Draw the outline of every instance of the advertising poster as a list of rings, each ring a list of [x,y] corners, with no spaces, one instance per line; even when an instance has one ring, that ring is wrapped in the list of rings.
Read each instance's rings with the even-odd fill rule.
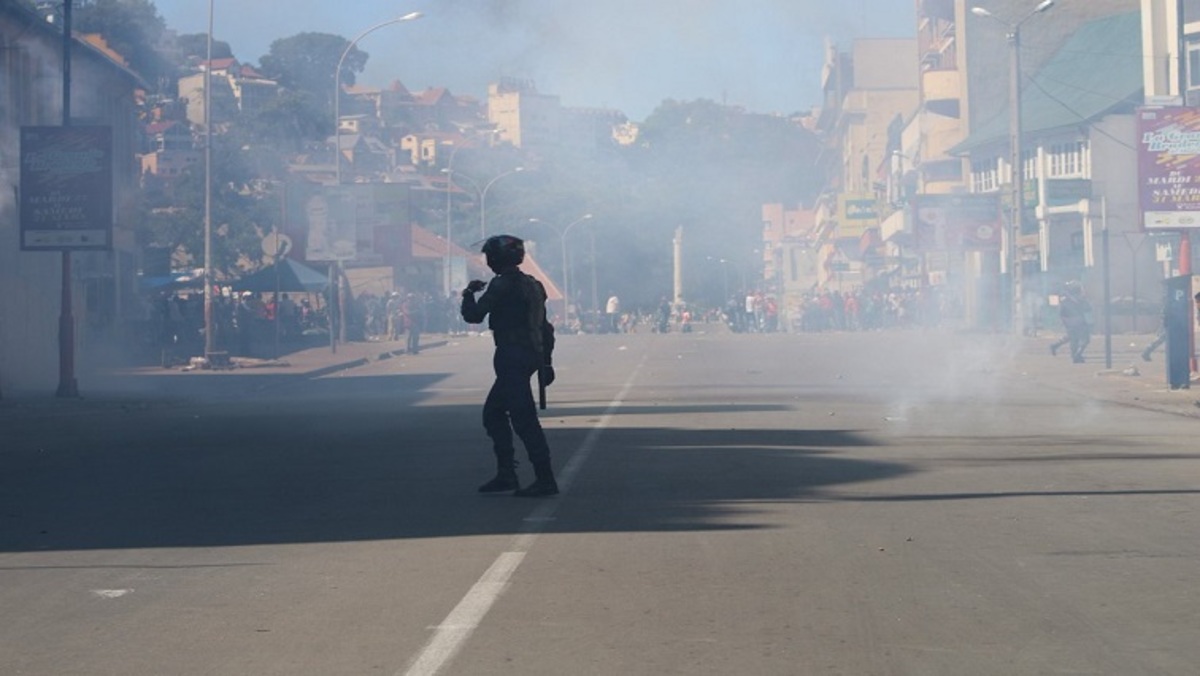
[[[1156,107],[1138,109],[1138,164],[1139,199],[1144,229],[1194,229],[1200,227],[1200,109],[1181,107]]]
[[[59,127],[21,127],[20,134],[20,212],[21,249],[27,251],[107,250],[111,248],[113,223],[112,133],[110,127],[96,126]]]
[[[914,200],[914,224],[919,248],[925,252],[946,251],[998,251],[1001,246],[1002,221],[998,194],[993,193],[980,194],[950,195],[917,195]]]
[[[318,186],[290,185],[287,194],[288,221],[284,231],[296,241],[298,250],[306,261],[354,261],[355,266],[390,265],[409,260],[412,256],[411,205],[408,186],[400,184],[348,184],[341,186]]]
[[[868,228],[878,227],[880,221],[878,200],[871,194],[850,194],[844,193],[838,195],[837,238],[860,238]]]
[[[322,194],[309,195],[304,205],[304,213],[308,225],[305,257],[306,261],[345,261],[354,260],[356,256],[356,232],[353,200],[335,188],[331,187]]]

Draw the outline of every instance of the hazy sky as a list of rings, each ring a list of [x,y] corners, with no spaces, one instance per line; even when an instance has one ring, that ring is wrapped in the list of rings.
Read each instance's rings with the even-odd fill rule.
[[[485,98],[487,84],[502,76],[534,79],[541,92],[559,95],[566,106],[617,108],[636,120],[644,119],[662,100],[707,98],[744,106],[753,111],[786,113],[807,109],[818,101],[823,39],[828,35],[844,45],[855,37],[908,37],[916,34],[913,0],[509,0],[214,0],[214,37],[229,42],[239,60],[256,64],[274,40],[305,32],[333,33],[351,39],[385,20],[414,10],[425,13],[421,20],[382,27],[363,38],[357,46],[371,56],[360,82],[379,87],[398,79],[411,89],[446,85],[452,92]],[[185,34],[206,32],[209,3],[202,0],[155,0],[169,27]]]

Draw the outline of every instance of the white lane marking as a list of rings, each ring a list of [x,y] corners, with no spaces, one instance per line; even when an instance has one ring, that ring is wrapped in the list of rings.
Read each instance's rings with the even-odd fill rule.
[[[456,654],[502,592],[524,556],[524,552],[506,552],[497,559],[437,628],[432,640],[425,647],[417,660],[406,673],[411,676],[434,674]]]
[[[442,622],[436,626],[434,635],[407,669],[395,672],[395,676],[434,676],[454,658],[507,587],[509,581],[532,546],[545,523],[552,521],[560,501],[552,499],[540,502],[524,520],[508,551],[501,554]],[[599,421],[591,430],[561,472],[558,481],[561,493],[565,492],[594,448],[601,433],[610,423],[614,414],[630,391],[645,359],[635,368]]]
[[[107,599],[113,599],[122,597],[133,592],[133,589],[97,589],[95,590],[91,590],[93,594],[99,597]]]

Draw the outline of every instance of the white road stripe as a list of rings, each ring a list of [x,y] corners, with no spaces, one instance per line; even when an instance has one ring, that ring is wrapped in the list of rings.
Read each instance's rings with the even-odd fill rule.
[[[406,670],[397,671],[395,676],[434,676],[453,659],[507,587],[510,580],[546,523],[551,522],[559,504],[559,500],[548,500],[539,503],[525,519],[518,535],[514,538],[509,551],[502,553],[436,629],[434,635]],[[630,391],[645,359],[633,371],[619,392],[560,473],[558,482],[561,492],[565,493],[570,484],[594,449],[601,432],[609,425],[614,414]]]

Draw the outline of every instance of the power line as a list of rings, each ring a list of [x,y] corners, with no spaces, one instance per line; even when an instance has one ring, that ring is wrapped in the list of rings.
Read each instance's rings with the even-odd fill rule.
[[[1029,81],[1046,96],[1063,107],[1068,112],[1077,117],[1080,121],[1090,123],[1090,120],[1073,108],[1068,104],[1045,88],[1035,78],[1029,78]],[[1138,149],[1134,146],[1095,125],[1090,125],[1091,129],[1102,135],[1107,137],[1122,146],[1136,152]],[[1118,103],[1124,102],[1136,103],[1127,99],[1113,99]],[[1071,86],[1066,83],[1057,82],[1065,86]],[[1098,95],[1104,96],[1096,92],[1089,92]],[[1053,81],[1053,78],[1046,78]]]

